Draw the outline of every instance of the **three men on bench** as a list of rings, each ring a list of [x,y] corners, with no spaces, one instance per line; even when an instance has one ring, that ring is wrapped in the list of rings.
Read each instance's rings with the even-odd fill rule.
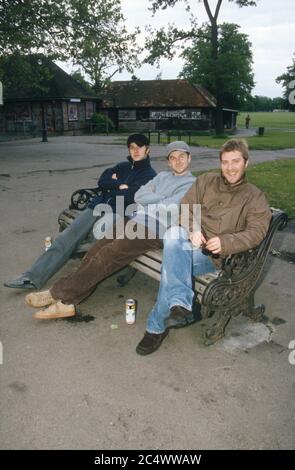
[[[29,306],[46,308],[37,312],[34,317],[40,319],[60,318],[74,315],[76,305],[88,296],[99,282],[151,249],[157,249],[163,246],[162,239],[164,233],[164,248],[161,281],[157,301],[148,317],[145,335],[136,348],[137,354],[146,355],[157,350],[171,327],[188,325],[192,320],[192,305],[193,299],[192,276],[214,271],[220,264],[221,259],[231,254],[247,250],[260,244],[266,234],[271,218],[271,213],[264,194],[255,186],[247,182],[245,174],[248,164],[249,154],[246,141],[233,139],[223,145],[220,152],[221,174],[208,173],[200,176],[196,181],[188,170],[191,158],[189,148],[185,142],[173,142],[167,146],[167,160],[172,172],[162,172],[144,186],[139,189],[135,195],[135,201],[142,205],[135,216],[130,219],[126,218],[122,233],[115,239],[108,239],[97,241],[87,254],[78,270],[70,275],[56,282],[50,290],[26,295],[26,302]],[[172,203],[189,207],[189,219],[187,225],[180,226],[178,215],[168,221],[159,220],[159,205],[168,206]],[[201,229],[193,232],[193,212],[195,203],[201,205]],[[128,231],[144,233],[142,238],[128,238]]]
[[[77,271],[56,282],[51,289],[43,292],[29,294],[25,297],[27,305],[35,307],[48,307],[35,313],[33,318],[40,319],[48,319],[68,317],[75,315],[75,306],[88,296],[99,282],[125,266],[142,254],[152,249],[162,248],[161,238],[169,226],[177,221],[181,199],[195,181],[195,177],[188,171],[191,159],[190,150],[186,142],[178,141],[167,145],[167,159],[168,165],[172,171],[163,171],[136,192],[134,201],[140,205],[135,216],[126,217],[121,229],[116,226],[117,237],[99,240],[91,247]],[[172,205],[174,210],[167,215],[166,207],[171,208]]]

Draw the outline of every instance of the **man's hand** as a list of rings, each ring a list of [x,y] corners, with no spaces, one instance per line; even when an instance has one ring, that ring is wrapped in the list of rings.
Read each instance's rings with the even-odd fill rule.
[[[210,251],[214,254],[219,254],[221,251],[221,242],[219,237],[213,237],[206,242],[205,247],[206,249]]]
[[[120,190],[124,189],[128,189],[128,185],[126,184],[123,184],[119,185],[119,187]]]
[[[199,231],[198,231],[190,234],[190,241],[192,242],[193,246],[199,247],[201,246],[205,246],[206,244],[206,240],[203,234]]]
[[[117,180],[118,178],[117,179],[117,174],[115,173],[113,173],[111,178]]]

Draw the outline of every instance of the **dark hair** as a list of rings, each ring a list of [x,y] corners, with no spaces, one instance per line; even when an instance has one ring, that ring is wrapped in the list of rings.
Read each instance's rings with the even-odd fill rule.
[[[127,140],[127,148],[128,146],[128,149],[132,142],[133,143],[134,143],[140,147],[147,146],[149,146],[149,141],[147,137],[143,134],[136,133],[131,135],[130,135]]]
[[[221,160],[222,153],[234,151],[239,151],[246,162],[249,158],[249,150],[247,142],[243,139],[230,139],[222,145],[219,155]]]

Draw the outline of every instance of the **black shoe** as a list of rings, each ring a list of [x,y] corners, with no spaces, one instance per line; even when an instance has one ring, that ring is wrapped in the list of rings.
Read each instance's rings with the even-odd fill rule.
[[[190,311],[185,308],[177,305],[170,308],[170,314],[169,318],[165,321],[165,326],[170,329],[173,328],[178,329],[176,328],[181,328],[189,325],[195,322],[196,320],[192,311]]]
[[[157,350],[160,346],[162,342],[168,334],[169,330],[165,330],[162,334],[157,334],[146,332],[144,336],[137,346],[136,348],[136,352],[141,355],[147,355],[152,353]]]
[[[9,281],[5,281],[4,284],[5,287],[13,288],[26,289],[35,289],[37,288],[32,282],[30,279],[24,276],[20,276],[14,280]]]
[[[127,266],[122,273],[123,274],[118,275],[117,280],[117,281],[120,286],[124,286],[125,285],[134,277],[137,272],[137,269],[130,266]]]

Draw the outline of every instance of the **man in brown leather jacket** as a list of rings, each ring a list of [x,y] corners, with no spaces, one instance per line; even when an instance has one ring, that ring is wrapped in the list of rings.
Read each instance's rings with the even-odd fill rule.
[[[194,294],[192,286],[192,275],[199,275],[215,271],[223,257],[250,249],[260,244],[266,235],[271,218],[271,212],[264,194],[255,186],[247,182],[245,174],[248,165],[249,155],[247,143],[243,140],[233,139],[223,145],[220,152],[220,174],[209,173],[199,176],[185,195],[181,202],[182,214],[187,210],[189,215],[186,221],[181,220],[181,225],[169,228],[164,237],[164,244],[161,281],[157,301],[148,317],[145,335],[136,348],[137,353],[143,355],[149,354],[157,350],[168,333],[167,325],[188,324],[192,318],[192,305]],[[194,229],[195,215],[197,204],[201,209],[201,223],[198,229]]]

